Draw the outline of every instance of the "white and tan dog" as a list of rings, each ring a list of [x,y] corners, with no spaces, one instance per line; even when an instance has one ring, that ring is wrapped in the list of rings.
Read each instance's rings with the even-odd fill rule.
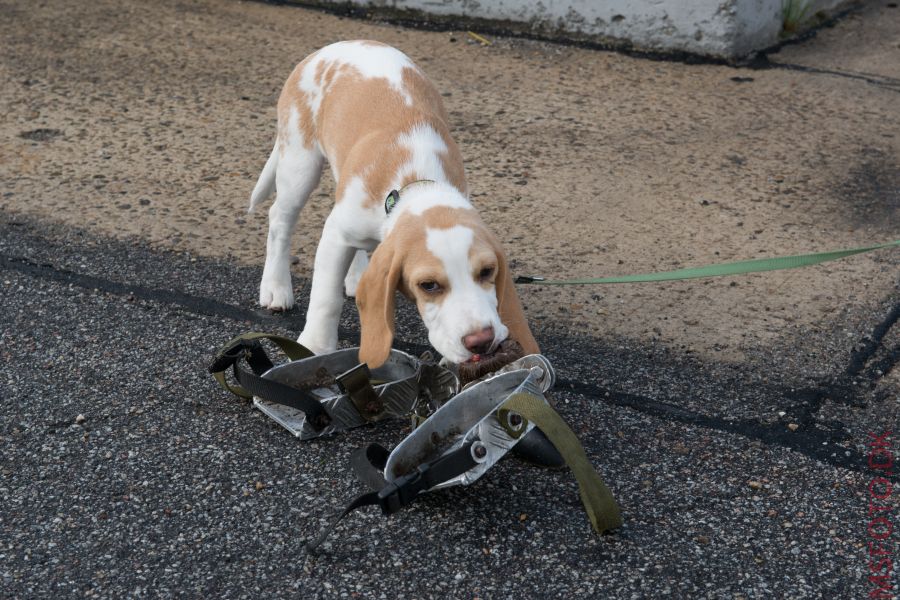
[[[525,320],[500,244],[483,223],[469,201],[461,155],[449,134],[448,119],[437,89],[404,53],[373,41],[348,41],[332,44],[305,58],[289,76],[278,101],[278,131],[275,146],[252,193],[251,210],[277,189],[277,197],[270,210],[266,260],[260,290],[260,304],[273,310],[287,309],[294,305],[290,272],[290,238],[300,211],[318,182],[326,158],[337,183],[335,206],[326,221],[315,257],[311,294],[305,325],[298,341],[317,354],[335,351],[344,291],[356,297],[361,323],[360,360],[376,368],[388,358],[394,332],[394,299],[396,289],[416,302],[434,348],[451,362],[461,363],[491,352],[508,336],[520,343],[527,354],[540,351]],[[384,200],[392,190],[401,190],[395,206],[388,211]],[[366,252],[374,250],[369,264]]]

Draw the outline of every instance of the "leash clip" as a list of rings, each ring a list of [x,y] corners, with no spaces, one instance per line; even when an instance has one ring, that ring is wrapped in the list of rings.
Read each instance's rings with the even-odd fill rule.
[[[526,284],[538,282],[545,281],[545,278],[541,276],[531,276],[521,275],[516,277],[513,283],[520,284]]]

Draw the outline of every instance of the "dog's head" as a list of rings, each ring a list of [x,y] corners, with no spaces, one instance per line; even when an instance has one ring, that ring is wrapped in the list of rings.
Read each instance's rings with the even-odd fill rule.
[[[418,210],[407,210],[396,217],[383,241],[375,250],[358,286],[356,297],[361,323],[360,360],[373,368],[382,365],[389,355],[394,333],[395,291],[399,291],[415,302],[426,327],[431,345],[448,360],[459,364],[469,360],[476,354],[490,354],[507,336],[519,342],[527,354],[540,352],[531,333],[516,294],[505,256],[495,236],[486,228],[474,209],[466,203],[457,205],[424,205]]]

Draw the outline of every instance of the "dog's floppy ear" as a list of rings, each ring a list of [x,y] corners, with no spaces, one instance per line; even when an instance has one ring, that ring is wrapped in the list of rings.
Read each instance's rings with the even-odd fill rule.
[[[518,342],[526,354],[535,354],[540,353],[539,347],[530,329],[521,304],[516,292],[505,254],[499,244],[495,240],[494,248],[498,263],[498,268],[495,280],[495,286],[498,303],[498,313],[502,323],[509,328],[509,338]]]
[[[390,239],[386,239],[376,249],[358,284],[356,295],[356,301],[361,321],[361,337],[359,355],[359,360],[374,369],[382,365],[389,356],[395,328],[395,293],[400,279],[401,265],[395,246]]]

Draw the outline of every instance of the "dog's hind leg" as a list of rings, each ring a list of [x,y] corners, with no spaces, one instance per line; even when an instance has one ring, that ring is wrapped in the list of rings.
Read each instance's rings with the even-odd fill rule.
[[[368,253],[364,250],[357,250],[344,280],[344,286],[345,294],[350,297],[355,297],[357,288],[360,280],[368,264]]]
[[[269,226],[264,269],[260,287],[259,304],[273,310],[285,310],[291,308],[294,302],[290,271],[290,242],[299,214],[311,193],[318,184],[321,175],[324,159],[318,150],[304,147],[295,140],[289,140],[281,152],[278,143],[256,187],[262,193],[272,188],[262,179],[267,176],[272,177],[271,164],[274,158],[274,180],[276,191],[276,199],[269,211]],[[255,189],[253,203],[260,202]]]

